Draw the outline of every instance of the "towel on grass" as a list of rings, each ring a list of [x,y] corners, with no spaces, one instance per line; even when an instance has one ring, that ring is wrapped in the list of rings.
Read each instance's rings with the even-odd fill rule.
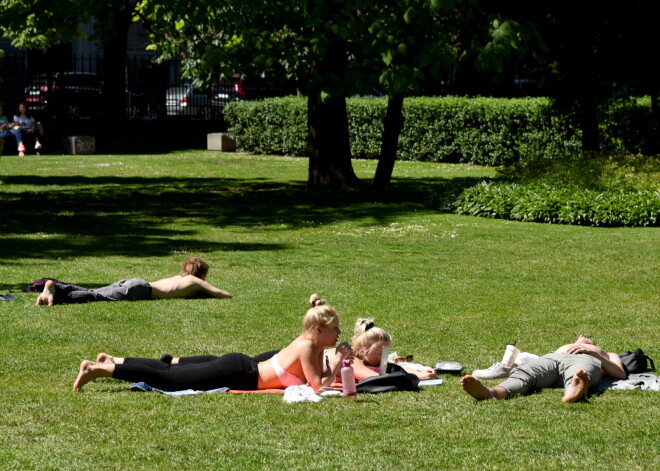
[[[201,390],[197,390],[189,389],[177,391],[166,391],[151,387],[147,384],[143,382],[134,383],[130,388],[131,391],[135,391],[148,392],[152,391],[164,394],[175,397],[188,396],[196,395],[204,393],[211,393],[228,392],[230,388],[219,388],[205,391]]]
[[[323,398],[315,393],[312,387],[305,385],[293,385],[295,386],[290,386],[285,389],[284,394],[283,400],[288,403],[307,402],[318,402],[323,400]]]
[[[630,374],[627,379],[623,380],[611,378],[606,378],[602,379],[598,386],[599,390],[613,389],[614,390],[631,390],[636,389],[656,391],[660,391],[660,377],[649,374]]]
[[[197,390],[189,389],[177,391],[166,391],[151,387],[147,384],[143,382],[139,382],[134,384],[130,387],[130,391],[147,392],[153,391],[175,397],[187,396],[191,396],[206,393],[232,393],[239,394],[248,393],[271,394],[284,394],[285,391],[281,389],[246,390],[233,390],[225,387],[209,390]]]
[[[444,382],[442,378],[437,378],[439,379],[420,380],[419,382],[419,386],[434,386],[443,384]]]

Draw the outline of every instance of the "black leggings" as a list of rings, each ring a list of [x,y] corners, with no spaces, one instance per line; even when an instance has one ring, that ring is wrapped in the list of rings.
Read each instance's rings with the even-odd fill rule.
[[[210,355],[198,355],[200,356],[180,357],[177,364],[186,364],[203,363],[216,360],[221,357]],[[265,352],[252,357],[256,362],[260,362],[267,361],[280,351],[278,350],[274,350]]]
[[[113,378],[134,382],[144,382],[154,388],[170,391],[174,391],[186,389],[203,390],[209,390],[224,387],[242,390],[257,390],[259,377],[258,362],[246,355],[238,353],[230,353],[202,363],[181,364],[173,365],[164,363],[159,360],[140,358],[125,358],[124,363],[116,365]]]

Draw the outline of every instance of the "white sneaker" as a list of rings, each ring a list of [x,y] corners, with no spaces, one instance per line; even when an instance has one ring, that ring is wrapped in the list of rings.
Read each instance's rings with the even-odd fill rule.
[[[478,379],[491,379],[507,377],[509,376],[512,369],[512,367],[507,367],[499,363],[495,363],[487,369],[481,370],[476,370],[472,372],[472,376]]]
[[[35,144],[35,150],[39,150],[42,149],[43,146],[42,145],[38,140]]]

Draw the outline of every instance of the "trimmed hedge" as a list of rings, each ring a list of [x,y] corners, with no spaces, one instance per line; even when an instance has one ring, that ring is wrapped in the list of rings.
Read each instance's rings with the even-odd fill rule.
[[[237,141],[237,146],[239,150],[256,154],[305,156],[307,152],[307,103],[305,99],[294,97],[285,97],[253,101],[241,101],[228,104],[224,110],[224,118],[228,125],[228,130],[233,133]]]
[[[573,153],[580,148],[579,133],[572,119],[552,112],[550,101],[544,98],[510,99],[445,97],[441,98],[408,98],[404,109],[405,125],[399,143],[399,159],[404,160],[459,162],[495,166],[510,164],[528,155],[543,156]]]
[[[405,160],[443,162],[461,162],[486,165],[503,165],[512,163],[527,155],[551,156],[574,153],[580,149],[579,132],[573,118],[553,111],[549,100],[544,98],[509,99],[444,97],[419,97],[405,99],[403,111],[405,122],[399,141],[398,159]],[[304,98],[287,97],[263,100],[230,103],[225,109],[225,117],[230,131],[234,133],[240,150],[253,153],[302,156],[306,155],[306,134],[307,104]],[[352,98],[347,100],[350,140],[354,158],[370,159],[379,157],[383,125],[382,121],[387,109],[387,98]]]

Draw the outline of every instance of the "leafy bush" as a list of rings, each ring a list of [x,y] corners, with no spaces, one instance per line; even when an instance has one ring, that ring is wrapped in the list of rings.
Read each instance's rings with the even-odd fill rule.
[[[602,226],[658,226],[660,214],[660,191],[629,191],[621,190],[601,191],[572,188],[559,188],[547,185],[521,184],[512,183],[498,184],[491,182],[482,182],[476,186],[466,189],[456,201],[454,211],[459,214],[502,218],[523,221]]]
[[[624,150],[631,153],[656,154],[660,151],[660,147],[658,142],[660,134],[659,124],[652,114],[651,100],[649,96],[639,98],[630,98],[613,100],[607,104],[607,108],[602,115],[600,127],[603,138],[603,148],[612,151],[619,151]]]
[[[503,171],[498,179],[481,183],[465,188],[448,190],[444,188],[429,197],[427,204],[432,207],[461,214],[526,221],[601,226],[657,226],[660,222],[660,163],[654,157],[589,155],[579,158],[552,162],[537,160],[534,165],[530,162]]]

